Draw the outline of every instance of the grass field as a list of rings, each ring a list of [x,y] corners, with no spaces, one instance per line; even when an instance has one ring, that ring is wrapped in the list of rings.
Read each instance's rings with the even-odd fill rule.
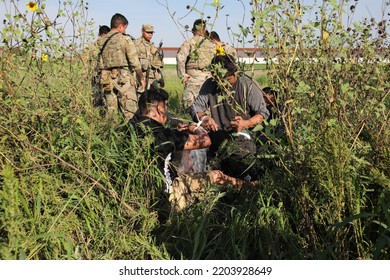
[[[259,149],[256,154],[256,164],[261,178],[255,187],[240,190],[205,184],[207,191],[202,200],[178,214],[170,208],[165,191],[165,176],[158,170],[150,138],[140,141],[119,115],[104,117],[92,104],[91,80],[95,72],[94,66],[84,60],[75,35],[71,44],[64,42],[62,22],[76,25],[72,30],[85,32],[85,1],[76,1],[80,11],[59,13],[53,24],[45,17],[44,6],[32,13],[19,1],[8,1],[12,14],[6,17],[1,35],[0,86],[0,259],[51,260],[237,260],[265,260],[330,259],[341,260],[390,259],[390,63],[389,51],[389,43],[385,33],[386,23],[365,22],[355,23],[346,30],[344,10],[334,1],[325,1],[309,12],[318,14],[318,20],[307,26],[300,20],[303,13],[316,7],[298,7],[290,1],[265,1],[253,6],[253,26],[244,29],[243,38],[252,35],[261,42],[268,65],[255,65],[253,76],[263,86],[271,85],[277,92],[279,109],[274,120],[257,128],[264,138],[256,138]],[[185,116],[180,104],[183,88],[176,75],[175,66],[167,65],[164,69],[167,90],[170,94],[169,110],[179,116]]]

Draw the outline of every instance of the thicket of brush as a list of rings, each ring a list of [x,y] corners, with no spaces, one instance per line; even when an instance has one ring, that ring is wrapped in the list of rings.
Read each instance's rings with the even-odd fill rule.
[[[148,150],[148,141],[139,142],[120,120],[104,119],[91,104],[91,67],[78,51],[81,46],[65,40],[61,28],[45,15],[44,9],[8,16],[2,34],[0,102],[0,259],[367,259],[390,259],[390,187],[389,60],[387,22],[366,21],[348,25],[341,18],[344,14],[335,1],[325,1],[318,9],[318,18],[303,25],[301,16],[308,7],[297,6],[296,1],[253,1],[253,26],[243,30],[243,34],[254,39],[266,52],[269,85],[279,92],[280,123],[272,122],[263,131],[268,139],[259,155],[263,177],[258,187],[238,192],[207,186],[210,190],[205,200],[178,214],[171,212],[164,197],[164,182]],[[71,7],[64,2],[63,10],[80,10],[73,19],[74,29],[83,32],[89,25],[83,21],[85,6]],[[169,88],[172,99],[170,104],[179,107],[179,89]],[[280,130],[272,129],[280,124],[284,127],[284,135],[279,134]],[[65,12],[61,11],[58,17],[65,17]]]

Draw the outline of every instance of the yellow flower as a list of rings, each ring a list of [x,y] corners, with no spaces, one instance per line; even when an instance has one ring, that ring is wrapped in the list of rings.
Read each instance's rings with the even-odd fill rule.
[[[225,50],[223,46],[217,46],[216,49],[216,55],[218,56],[222,56],[226,55]]]
[[[329,33],[327,31],[323,31],[322,35],[323,43],[326,47],[329,45]]]
[[[323,38],[324,40],[328,40],[329,37],[329,33],[327,31],[323,31]]]
[[[47,54],[42,54],[41,58],[42,60],[42,61],[46,62],[50,59],[49,58]]]
[[[38,6],[36,2],[33,2],[31,1],[27,3],[26,6],[29,10],[29,11],[34,12],[36,9],[37,11]]]

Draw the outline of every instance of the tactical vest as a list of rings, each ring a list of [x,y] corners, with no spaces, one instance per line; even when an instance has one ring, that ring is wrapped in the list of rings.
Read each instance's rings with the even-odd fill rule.
[[[214,55],[215,45],[213,42],[206,38],[201,36],[196,36],[192,38],[190,43],[191,47],[190,54],[187,59],[186,64],[186,69],[196,69],[203,70],[208,67],[211,63],[212,59]]]
[[[131,41],[131,45],[132,44],[134,44],[131,40],[131,39],[124,35],[120,33],[118,33],[112,37],[105,47],[102,53],[103,70],[104,69],[108,69],[123,68],[128,67],[129,63],[128,62],[125,54],[122,49],[122,45],[124,40]],[[106,35],[107,39],[112,33],[110,32]]]
[[[142,37],[138,38],[135,42],[137,49],[143,72],[147,70],[149,66],[153,68],[157,69],[163,66],[163,63],[158,54],[158,51],[156,47],[151,43],[147,41]]]

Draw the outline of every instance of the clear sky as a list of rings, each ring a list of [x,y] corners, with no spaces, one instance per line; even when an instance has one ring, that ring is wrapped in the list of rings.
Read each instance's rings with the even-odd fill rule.
[[[216,9],[208,4],[213,3],[213,0],[134,0],[127,1],[121,0],[109,0],[110,5],[104,0],[93,0],[93,4],[90,5],[90,17],[93,18],[97,25],[102,24],[109,25],[110,21],[112,15],[117,12],[126,16],[129,21],[129,25],[127,32],[135,37],[139,37],[142,24],[147,23],[154,25],[155,29],[153,40],[157,45],[162,39],[165,47],[178,47],[183,41],[185,36],[192,36],[191,32],[184,32],[184,26],[188,25],[190,31],[195,20],[202,17],[200,12],[204,12],[204,17],[210,16],[212,21],[216,16]],[[239,0],[220,0],[220,4],[224,6],[219,12],[213,29],[219,33],[222,40],[229,42],[227,28],[227,24],[237,34],[240,30],[237,24],[242,23],[248,24],[250,17],[250,13],[249,0],[237,1]],[[195,6],[198,11],[190,11],[187,6]],[[174,15],[175,21],[171,18],[170,13]]]
[[[194,20],[201,17],[200,11],[204,13],[204,17],[211,16],[211,21],[216,18],[215,23],[213,30],[218,32],[222,40],[229,43],[233,43],[237,46],[236,42],[232,42],[231,32],[240,33],[239,24],[244,24],[244,26],[249,26],[250,18],[250,4],[251,0],[218,0],[223,7],[219,12],[217,18],[215,8],[208,5],[215,0],[88,0],[83,0],[89,3],[88,14],[89,19],[95,22],[93,29],[97,35],[98,25],[110,25],[110,20],[113,14],[120,13],[127,17],[129,21],[129,26],[126,32],[135,37],[139,37],[141,27],[143,23],[149,23],[155,26],[156,33],[153,38],[153,43],[158,44],[162,39],[165,47],[178,47],[183,41],[185,36],[191,36],[190,32],[184,33],[184,26],[188,25],[191,30]],[[347,0],[352,4],[357,3],[355,15],[355,19],[369,18],[374,17],[379,21],[383,19],[382,12],[385,11],[384,16],[389,22],[390,7],[386,4],[387,0]],[[46,12],[54,18],[58,9],[58,1],[50,0],[46,0]],[[2,0],[0,3],[0,29],[4,18],[4,4]],[[301,4],[312,5],[316,0],[301,0]],[[26,10],[25,4],[29,1],[18,1],[21,10]],[[197,11],[191,11],[185,7],[189,6],[196,6]],[[10,0],[6,0],[6,5],[10,6]],[[171,17],[170,12],[174,16],[175,22]],[[227,31],[227,27],[230,27],[230,32]]]
[[[204,12],[205,17],[209,16],[214,20],[216,13],[215,8],[207,4],[213,3],[213,0],[129,0],[94,0],[90,1],[89,14],[92,19],[96,22],[97,26],[103,24],[109,25],[110,20],[112,15],[117,12],[126,16],[129,21],[129,25],[127,32],[135,37],[139,37],[141,27],[143,23],[150,23],[155,26],[155,33],[153,40],[157,45],[162,39],[165,47],[178,47],[184,39],[182,33],[184,30],[183,26],[187,25],[192,28],[193,21],[200,17],[200,12]],[[250,4],[251,0],[219,0],[220,5],[224,6],[219,12],[213,30],[217,31],[223,41],[231,43],[231,32],[240,33],[238,25],[243,23],[248,26],[251,18],[249,2]],[[390,10],[383,0],[349,0],[351,4],[357,3],[356,7],[355,18],[360,19],[364,17],[382,19],[382,15],[383,7],[387,8],[385,15],[389,21],[389,14]],[[177,27],[166,8],[160,4],[167,5],[172,15],[175,12],[174,17],[182,26]],[[198,11],[193,11],[189,13],[190,10],[186,9],[186,5],[195,6]],[[306,5],[313,5],[314,0],[300,0]],[[230,32],[227,31],[227,26],[230,26]]]

